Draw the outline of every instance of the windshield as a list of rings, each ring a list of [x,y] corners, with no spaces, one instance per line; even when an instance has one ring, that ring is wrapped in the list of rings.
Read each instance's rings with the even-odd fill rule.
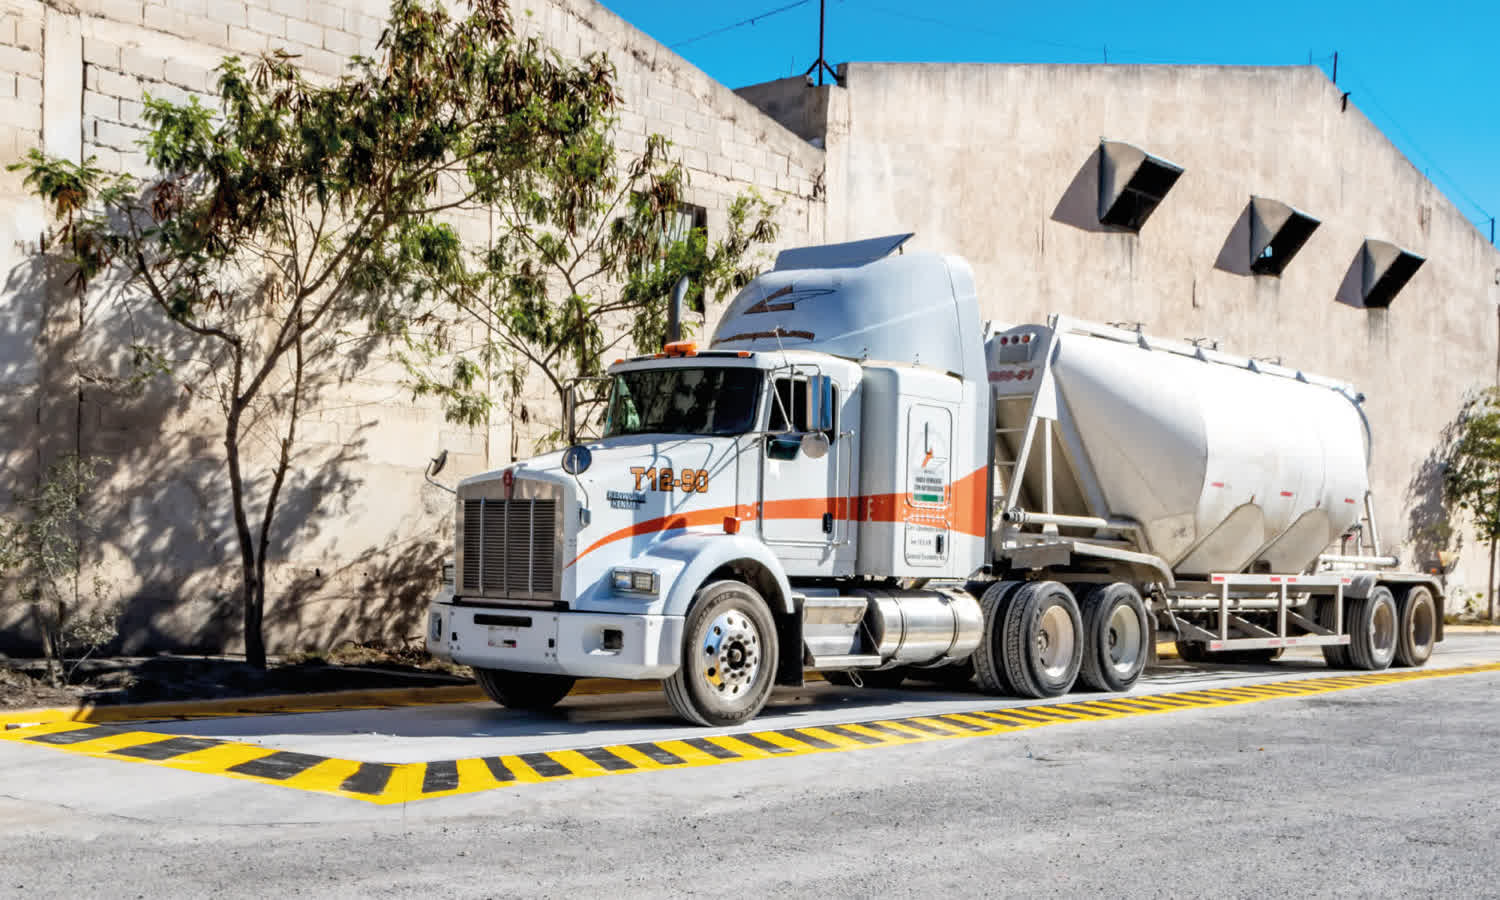
[[[627,371],[614,377],[604,431],[604,437],[652,433],[730,436],[747,433],[754,427],[763,374],[760,370],[747,367],[673,368]]]

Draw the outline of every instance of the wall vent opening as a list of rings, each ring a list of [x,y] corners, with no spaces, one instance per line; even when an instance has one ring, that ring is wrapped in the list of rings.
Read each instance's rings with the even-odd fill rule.
[[[1101,224],[1138,232],[1182,174],[1182,167],[1124,142],[1102,141],[1100,148],[1100,157],[1098,218]]]

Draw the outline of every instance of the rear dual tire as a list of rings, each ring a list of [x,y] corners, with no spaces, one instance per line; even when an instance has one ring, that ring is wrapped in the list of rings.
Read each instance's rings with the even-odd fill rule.
[[[1091,586],[1080,598],[1084,649],[1079,678],[1087,687],[1099,691],[1120,692],[1129,690],[1139,678],[1146,665],[1152,631],[1143,598],[1133,586],[1122,583]]]
[[[1035,698],[1057,697],[1072,689],[1080,671],[1084,648],[1082,616],[1073,594],[1061,583],[1045,581],[1025,583],[999,582],[986,589],[980,600],[984,619],[984,635],[973,657],[979,687],[988,693]]]
[[[1387,669],[1397,657],[1402,618],[1392,591],[1384,585],[1376,585],[1364,598],[1349,598],[1344,601],[1343,622],[1349,638],[1349,645],[1324,646],[1321,651],[1329,667],[1371,671]],[[1323,601],[1319,617],[1328,628],[1334,626],[1332,601]]]

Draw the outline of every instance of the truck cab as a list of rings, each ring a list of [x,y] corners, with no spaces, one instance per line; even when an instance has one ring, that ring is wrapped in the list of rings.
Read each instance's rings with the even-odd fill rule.
[[[979,427],[988,399],[976,306],[967,265],[955,257],[889,255],[903,238],[788,252],[733,300],[707,348],[684,342],[612,365],[602,437],[466,480],[457,487],[454,576],[430,605],[427,640],[433,654],[474,667],[483,686],[504,706],[542,709],[560,700],[578,677],[662,679],[677,712],[704,725],[733,723],[758,713],[775,683],[801,683],[805,666],[881,664],[881,656],[856,640],[871,598],[847,593],[853,586],[888,586],[900,579],[964,578],[982,566],[987,528],[986,461]],[[925,592],[952,632],[974,612],[954,613],[952,597]]]

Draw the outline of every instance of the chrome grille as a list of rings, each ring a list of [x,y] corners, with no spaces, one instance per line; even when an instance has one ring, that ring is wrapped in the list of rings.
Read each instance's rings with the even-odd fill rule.
[[[513,599],[556,599],[556,569],[557,501],[553,499],[523,499],[473,498],[463,500],[460,545],[462,558],[460,592]]]

